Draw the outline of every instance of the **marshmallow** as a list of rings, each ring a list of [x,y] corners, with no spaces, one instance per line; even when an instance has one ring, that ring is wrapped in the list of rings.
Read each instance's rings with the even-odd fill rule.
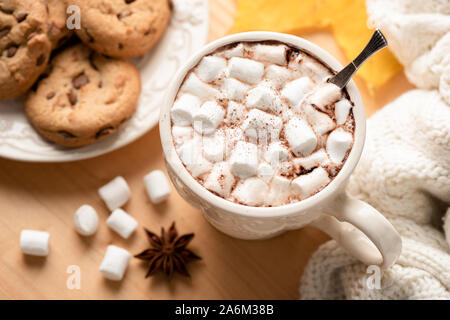
[[[235,182],[235,179],[229,168],[228,163],[224,162],[216,163],[212,169],[211,172],[206,179],[204,185],[205,188],[216,193],[221,196],[225,198],[229,197],[232,187]]]
[[[264,73],[264,64],[248,59],[236,57],[234,57],[229,60],[229,76],[237,79],[251,84],[255,84],[261,81],[262,77]]]
[[[247,118],[244,121],[242,125],[242,129],[245,135],[251,139],[255,140],[262,137],[265,137],[270,140],[276,140],[278,139],[283,125],[282,120],[278,117],[265,112],[258,109],[253,109],[248,112]]]
[[[310,57],[305,56],[303,59],[302,63],[300,65],[300,72],[305,75],[312,79],[316,83],[321,83],[323,82],[332,75],[329,69],[327,68]]]
[[[331,160],[335,163],[340,164],[344,158],[347,152],[350,148],[353,142],[353,138],[352,134],[346,131],[341,128],[339,128],[330,133],[327,139],[326,148]]]
[[[225,141],[225,137],[223,131],[216,131],[213,135],[209,136],[203,136],[203,151],[204,157],[208,160],[212,162],[220,162],[224,160]]]
[[[231,155],[230,160],[231,170],[234,175],[242,178],[246,178],[256,174],[258,165],[258,149],[255,144],[249,143],[242,141],[238,141]]]
[[[198,177],[207,172],[212,168],[212,164],[202,156],[202,151],[201,146],[198,139],[192,139],[183,145],[178,149],[178,153],[182,162],[183,162],[186,167],[194,177]]]
[[[152,203],[157,204],[161,203],[168,198],[171,192],[171,188],[169,183],[164,173],[160,170],[154,170],[148,174],[143,178],[146,190],[149,197]]]
[[[257,172],[258,177],[259,177],[266,182],[269,182],[272,178],[274,174],[274,170],[271,165],[267,164],[269,163],[261,162],[258,167]]]
[[[47,256],[49,249],[49,241],[50,233],[46,232],[31,230],[22,230],[20,236],[20,246],[21,250],[24,254],[36,256]]]
[[[98,215],[96,211],[92,206],[88,205],[82,205],[75,213],[74,218],[74,222],[75,228],[78,233],[83,236],[91,236],[97,231],[98,227]]]
[[[311,80],[307,77],[304,77],[297,79],[287,83],[281,92],[282,97],[286,99],[292,107],[298,108],[298,106],[308,92],[313,89],[313,84]]]
[[[290,195],[290,190],[291,182],[289,179],[279,176],[275,176],[272,180],[270,184],[270,190],[265,200],[266,203],[272,205],[280,205],[286,202]]]
[[[122,237],[126,239],[137,229],[138,223],[135,219],[120,208],[113,211],[106,221],[106,223],[108,226]]]
[[[209,134],[213,133],[215,129],[219,126],[223,119],[225,114],[225,110],[215,101],[207,101],[200,107],[194,115],[193,120],[194,124],[194,128],[198,133]]]
[[[241,104],[231,101],[230,101],[228,105],[226,119],[227,123],[234,124],[238,122],[244,117],[246,110],[245,106]]]
[[[351,103],[346,98],[335,103],[335,112],[336,122],[339,126],[345,123],[347,118],[349,114],[349,112],[352,107]]]
[[[187,92],[192,94],[202,99],[214,99],[220,96],[220,92],[216,89],[202,81],[192,72],[185,81],[182,87],[181,86],[181,91]]]
[[[223,93],[228,99],[238,101],[238,102],[242,102],[246,93],[249,89],[250,87],[247,85],[233,78],[225,78],[221,86],[221,89]]]
[[[122,280],[124,274],[127,268],[131,255],[128,251],[122,248],[113,245],[109,245],[104,256],[103,260],[99,269],[103,276],[109,280],[118,281]]]
[[[243,180],[239,181],[235,189],[233,190],[232,195],[238,202],[253,206],[263,205],[265,201],[266,196],[269,190],[268,185],[262,180],[258,178],[254,177]]]
[[[107,184],[101,187],[98,191],[99,195],[103,200],[110,211],[112,211],[122,206],[129,200],[131,193],[127,183],[123,177],[119,176],[111,181]]]
[[[259,85],[248,92],[246,99],[246,103],[247,107],[252,108],[257,108],[265,111],[269,110],[275,113],[280,113],[282,109],[282,103],[280,99],[273,90],[269,87],[265,85]]]
[[[325,166],[329,164],[330,160],[327,154],[323,148],[322,148],[317,151],[306,157],[293,159],[294,165],[297,167],[301,167],[306,170],[316,167],[321,166]]]
[[[280,65],[285,65],[287,61],[286,62],[287,47],[284,45],[268,45],[258,44],[254,46],[253,57],[254,59],[269,62]]]
[[[271,65],[266,68],[265,75],[265,79],[269,81],[273,86],[274,87],[278,89],[282,87],[287,81],[293,77],[293,72],[287,68],[275,65]]]
[[[171,117],[174,124],[184,126],[189,126],[192,122],[193,116],[198,109],[200,108],[201,102],[199,98],[190,94],[183,94],[177,99],[172,108],[171,113]]]
[[[182,126],[174,125],[172,128],[172,134],[173,140],[176,146],[182,145],[183,144],[190,140],[193,136],[193,128],[190,126]]]
[[[244,45],[241,43],[239,43],[239,44],[225,51],[224,50],[224,55],[226,58],[239,57],[243,57],[244,55]]]
[[[340,99],[342,95],[341,89],[337,86],[331,83],[326,83],[317,87],[313,92],[309,98],[309,102],[316,107],[323,111],[327,111],[327,106]]]
[[[287,139],[293,153],[297,156],[305,156],[310,154],[316,148],[317,144],[317,138],[315,134],[311,128],[305,120],[297,118],[294,118],[289,121],[285,127],[285,135]]]
[[[330,182],[329,176],[326,170],[321,167],[315,169],[311,172],[307,174],[300,176],[292,181],[292,187],[295,193],[296,193],[303,199],[308,197],[319,191]]]
[[[280,143],[282,142],[275,142],[270,144],[266,152],[265,153],[264,157],[267,162],[275,166],[279,165],[280,162],[288,160],[290,156],[290,152],[289,151],[285,146]]]
[[[200,79],[206,82],[211,82],[218,79],[225,71],[227,63],[225,59],[219,57],[213,56],[205,56],[201,61],[196,69],[197,74]]]
[[[307,104],[303,106],[303,110],[306,116],[307,120],[311,125],[314,129],[314,130],[318,135],[322,135],[334,129],[336,125],[332,119],[325,113],[322,112],[315,109],[312,105]]]

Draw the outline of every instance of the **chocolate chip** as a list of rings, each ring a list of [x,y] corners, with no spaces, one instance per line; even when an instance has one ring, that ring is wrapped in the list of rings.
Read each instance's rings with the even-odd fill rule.
[[[0,30],[0,39],[4,37],[10,32],[11,28],[12,27],[6,27]]]
[[[120,20],[129,16],[133,13],[132,12],[128,10],[122,12],[118,14],[117,13],[117,18]]]
[[[153,28],[151,28],[145,32],[144,35],[147,36],[153,33],[154,32]]]
[[[88,83],[89,83],[89,78],[82,72],[74,78],[72,80],[73,87],[76,89],[80,89],[80,88]]]
[[[39,66],[43,64],[44,62],[46,57],[45,54],[41,54],[38,58],[36,62],[36,65]]]
[[[94,58],[95,60],[95,52],[91,52],[89,56],[89,60],[90,64],[94,70],[98,71],[99,70],[95,63]]]
[[[98,84],[98,88],[102,88],[103,87],[103,83],[101,79]]]
[[[125,3],[128,4],[129,4],[135,1],[136,0],[125,0]]]
[[[58,134],[62,135],[65,139],[72,139],[77,137],[73,134],[69,132],[64,130],[60,130],[59,132],[58,130]]]
[[[49,100],[51,99],[55,96],[55,92],[52,92],[48,93],[46,97],[48,101]]]
[[[16,16],[16,19],[18,23],[20,23],[26,19],[28,15],[28,14],[24,12],[20,12],[22,13],[18,13]]]
[[[76,104],[78,100],[77,95],[72,91],[67,94],[69,101],[72,106]]]
[[[6,51],[6,56],[9,58],[13,57],[16,53],[18,48],[16,47],[18,46],[13,45],[9,47],[8,47]]]
[[[11,14],[15,11],[12,9],[8,9],[0,7],[0,11],[1,11],[6,14]]]
[[[118,46],[118,47],[121,51],[124,47],[122,43],[119,43]]]
[[[110,126],[99,130],[96,134],[95,137],[97,139],[101,137],[109,134],[114,131],[114,128],[111,126]]]

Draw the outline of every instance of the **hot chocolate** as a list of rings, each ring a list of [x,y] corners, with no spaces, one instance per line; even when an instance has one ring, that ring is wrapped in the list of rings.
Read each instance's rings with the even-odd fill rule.
[[[179,157],[192,176],[208,190],[227,200],[250,206],[279,206],[303,200],[325,188],[340,171],[352,147],[354,131],[353,105],[345,91],[326,81],[333,75],[331,70],[315,58],[300,50],[278,42],[240,42],[219,49],[202,59],[187,75],[177,95],[171,110],[173,140]]]

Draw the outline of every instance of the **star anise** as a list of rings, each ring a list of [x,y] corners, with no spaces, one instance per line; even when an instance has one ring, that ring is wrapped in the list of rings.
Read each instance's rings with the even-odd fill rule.
[[[160,237],[145,228],[144,229],[152,248],[143,251],[135,256],[136,258],[149,261],[148,271],[145,277],[148,277],[154,274],[159,270],[162,270],[170,279],[176,271],[177,272],[185,276],[189,277],[190,275],[186,268],[187,263],[193,260],[199,260],[201,258],[186,247],[194,237],[193,233],[183,235],[179,237],[175,225],[174,221],[166,234],[164,228],[161,229],[161,235]]]

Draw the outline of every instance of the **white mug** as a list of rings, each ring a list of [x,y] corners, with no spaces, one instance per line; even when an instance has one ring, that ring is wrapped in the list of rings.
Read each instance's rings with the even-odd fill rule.
[[[391,266],[399,256],[402,245],[400,236],[387,219],[370,205],[347,195],[344,187],[360,158],[364,146],[366,121],[363,103],[357,88],[353,81],[348,82],[347,91],[354,103],[353,112],[355,121],[354,144],[346,161],[339,173],[323,190],[312,196],[296,203],[275,207],[251,207],[232,202],[215,195],[197,182],[186,169],[177,154],[172,140],[170,111],[180,86],[188,72],[206,55],[225,45],[242,41],[257,41],[275,40],[307,52],[335,71],[342,69],[341,65],[327,52],[307,40],[291,35],[269,32],[247,32],[228,36],[215,41],[206,46],[191,57],[179,70],[168,89],[166,101],[161,108],[160,123],[160,134],[168,173],[177,190],[184,199],[201,210],[207,220],[217,229],[230,236],[242,239],[264,239],[276,236],[288,230],[297,229],[307,225],[312,225],[326,232],[351,254],[364,263],[370,265],[378,265],[383,268]]]

